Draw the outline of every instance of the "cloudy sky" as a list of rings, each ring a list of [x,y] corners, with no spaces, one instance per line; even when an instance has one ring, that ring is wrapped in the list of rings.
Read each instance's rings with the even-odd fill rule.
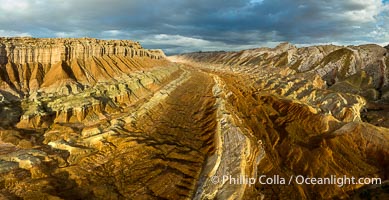
[[[92,37],[104,39],[128,39],[140,41],[145,48],[161,48],[168,54],[193,51],[228,50],[235,50],[266,46],[271,47],[282,41],[286,41],[299,45],[321,44],[328,43],[343,45],[351,44],[375,43],[386,46],[389,42],[389,0],[65,0],[0,0],[0,36],[66,37]]]

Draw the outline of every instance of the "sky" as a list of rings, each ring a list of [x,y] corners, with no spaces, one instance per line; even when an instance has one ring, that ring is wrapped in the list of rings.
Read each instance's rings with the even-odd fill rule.
[[[272,48],[281,42],[288,42],[301,46],[321,44],[354,45],[369,43],[375,43],[381,45],[389,45],[389,0],[65,0],[0,0],[0,36],[26,36],[51,38],[62,37],[90,37],[104,39],[126,39],[138,41],[146,48],[162,49],[168,54],[172,54],[196,51],[237,50],[267,46]]]

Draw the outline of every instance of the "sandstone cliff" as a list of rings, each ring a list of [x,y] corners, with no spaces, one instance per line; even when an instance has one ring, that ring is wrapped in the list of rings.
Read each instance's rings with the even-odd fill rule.
[[[36,91],[41,88],[61,88],[71,84],[73,88],[82,88],[82,85],[92,85],[96,83],[116,78],[136,69],[137,61],[132,61],[138,59],[159,60],[165,57],[162,51],[158,50],[149,50],[143,49],[139,43],[131,41],[109,40],[101,40],[85,38],[79,39],[46,39],[24,38],[0,38],[0,59],[1,81],[2,89],[17,96],[31,95],[31,91]],[[104,65],[110,66],[106,70]],[[130,66],[133,66],[131,70]]]
[[[105,55],[110,56],[117,55],[115,56],[142,57],[149,57],[153,59],[159,59],[164,57],[163,51],[157,50],[149,50],[143,49],[140,43],[127,40],[101,40],[89,38],[71,39],[72,38],[66,39],[59,38],[53,39],[41,39],[25,37],[19,38],[0,38],[0,64],[12,63],[17,64],[37,63],[46,64],[53,64],[62,61],[69,61],[73,59],[86,59],[93,56],[96,57],[101,57]]]
[[[84,117],[78,117],[77,120],[83,120],[88,110],[95,106],[104,107],[109,101],[124,102],[128,101],[130,93],[136,94],[137,88],[148,87],[154,82],[167,77],[175,70],[167,67],[166,72],[153,70],[157,66],[166,66],[170,63],[165,60],[165,54],[160,50],[144,50],[138,42],[119,40],[100,40],[87,38],[77,39],[40,39],[24,38],[0,38],[0,94],[2,107],[1,111],[2,124],[11,124],[17,120],[20,127],[39,127],[42,123],[48,126],[47,122],[60,119],[63,112],[72,112],[67,118],[73,115],[79,115],[80,111]],[[61,98],[73,104],[66,107],[57,101]],[[106,96],[106,100],[92,99],[97,92],[99,97]],[[6,109],[11,105],[10,101],[15,105],[22,109]],[[139,82],[138,86],[134,85]]]

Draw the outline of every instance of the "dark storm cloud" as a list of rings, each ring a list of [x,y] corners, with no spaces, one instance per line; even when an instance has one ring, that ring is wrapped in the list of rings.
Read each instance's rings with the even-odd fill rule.
[[[152,48],[162,48],[169,53],[173,53],[185,51],[252,48],[263,45],[271,46],[280,41],[288,41],[299,44],[326,43],[353,43],[370,42],[383,43],[389,40],[388,19],[389,7],[379,0],[328,0],[324,1],[304,0],[237,0],[233,1],[219,0],[150,0],[136,1],[114,0],[70,0],[66,1],[58,0],[0,0],[0,35],[31,35],[37,37],[90,37],[140,40],[145,47]]]

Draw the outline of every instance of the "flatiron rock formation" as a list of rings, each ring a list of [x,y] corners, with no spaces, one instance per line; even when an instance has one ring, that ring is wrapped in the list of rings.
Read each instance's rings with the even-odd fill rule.
[[[331,45],[298,48],[288,43],[281,44],[275,48],[263,48],[232,52],[202,52],[166,57],[161,50],[146,50],[137,42],[119,40],[73,39],[0,38],[0,199],[264,199],[362,199],[373,196],[384,199],[388,197],[389,131],[389,115],[388,50],[376,45],[349,46],[345,47]],[[300,175],[306,177],[359,177],[380,178],[383,184],[349,184],[339,187],[335,184],[316,185],[300,184],[293,181],[289,184],[262,184],[257,180],[250,185],[242,179],[262,176],[288,178]],[[223,181],[223,177],[236,178],[235,182]]]

